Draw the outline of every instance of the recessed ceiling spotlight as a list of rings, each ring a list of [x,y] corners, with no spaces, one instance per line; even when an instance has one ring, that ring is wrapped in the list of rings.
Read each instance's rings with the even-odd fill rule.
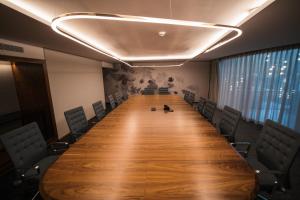
[[[164,37],[166,35],[166,31],[159,31],[158,34],[160,37]]]

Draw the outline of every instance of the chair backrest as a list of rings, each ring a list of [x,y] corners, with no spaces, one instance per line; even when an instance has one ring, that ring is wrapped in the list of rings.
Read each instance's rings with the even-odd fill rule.
[[[216,103],[211,101],[206,101],[203,111],[203,116],[211,122],[212,122],[214,114],[216,107]]]
[[[300,194],[300,162],[300,150],[298,150],[293,161],[289,170],[289,183],[288,183],[290,187],[293,191],[298,191],[298,198]]]
[[[203,114],[203,110],[206,102],[206,99],[202,97],[200,97],[197,107],[197,110],[201,113],[199,114]]]
[[[234,139],[236,131],[239,121],[241,117],[241,112],[232,108],[228,106],[225,106],[223,110],[222,116],[219,125],[219,127],[221,134],[225,135],[229,135],[231,140],[233,140],[230,142],[234,142]]]
[[[190,93],[188,99],[188,103],[192,105],[195,100],[195,93],[191,92]]]
[[[188,91],[186,91],[186,95],[184,96],[184,100],[188,103],[192,105],[195,99],[195,93]]]
[[[3,145],[11,159],[16,169],[24,170],[31,167],[47,155],[47,145],[36,122],[31,123],[24,126],[9,132],[1,135],[0,138]]]
[[[189,98],[194,99],[195,97],[195,93],[191,92],[189,94]]]
[[[115,99],[117,104],[119,105],[123,102],[122,97],[119,92],[116,92],[115,95]]]
[[[191,93],[187,90],[183,90],[184,95],[184,99],[186,102],[189,96],[189,93]]]
[[[169,89],[168,87],[160,87],[159,90],[159,94],[162,95],[166,95],[170,94]]]
[[[128,100],[128,94],[127,93],[123,95],[123,100]]]
[[[80,106],[64,112],[65,117],[69,128],[72,134],[73,133],[82,133],[86,132],[88,126],[88,122],[84,111],[82,106]]]
[[[105,110],[101,101],[98,101],[92,104],[96,117],[98,120],[102,119],[105,115],[106,114]]]
[[[155,92],[153,88],[146,87],[146,89],[145,87],[142,93],[144,95],[154,95]]]
[[[258,139],[257,143],[256,150],[258,161],[265,165],[268,169],[273,170],[278,170],[284,172],[288,172],[290,166],[299,148],[300,142],[300,138],[299,140],[300,135],[294,131],[275,122],[270,120],[266,120],[262,131]]]
[[[109,102],[112,110],[113,109],[116,107],[116,103],[112,95],[108,95]]]

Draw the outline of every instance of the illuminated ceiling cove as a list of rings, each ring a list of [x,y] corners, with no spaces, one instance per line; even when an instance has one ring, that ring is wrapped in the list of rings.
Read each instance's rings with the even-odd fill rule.
[[[90,48],[100,53],[113,58],[130,66],[134,66],[133,62],[154,61],[182,61],[177,66],[182,66],[187,61],[202,53],[211,51],[231,41],[240,36],[242,32],[238,27],[257,13],[273,2],[275,0],[224,0],[220,1],[212,0],[136,0],[103,0],[99,1],[95,0],[87,0],[83,1],[77,0],[28,1],[24,0],[9,0],[0,2],[36,19],[52,27],[54,31],[72,40]],[[224,40],[221,38],[232,32],[231,37]]]

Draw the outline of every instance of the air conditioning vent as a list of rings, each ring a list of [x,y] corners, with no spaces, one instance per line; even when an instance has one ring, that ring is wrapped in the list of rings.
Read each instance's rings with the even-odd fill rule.
[[[0,50],[13,51],[13,52],[24,53],[24,51],[23,47],[16,46],[2,43],[0,43]]]

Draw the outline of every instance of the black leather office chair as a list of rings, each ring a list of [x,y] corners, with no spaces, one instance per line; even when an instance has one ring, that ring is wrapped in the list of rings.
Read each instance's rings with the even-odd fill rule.
[[[191,92],[189,92],[188,94],[187,101],[186,99],[187,103],[189,103],[190,105],[194,105],[193,104],[195,100],[195,93]]]
[[[98,101],[92,104],[97,120],[100,121],[106,114],[106,112],[101,101]]]
[[[246,142],[240,141],[236,141],[236,133],[239,122],[241,118],[241,112],[232,108],[228,106],[225,106],[223,110],[221,118],[219,123],[217,127],[219,131],[231,144],[243,157],[247,157],[250,147],[251,143],[244,141]]]
[[[115,99],[117,104],[120,105],[123,101],[122,97],[119,92],[116,92],[115,95]]]
[[[184,100],[187,102],[188,97],[190,92],[187,90],[183,90],[184,96]]]
[[[31,179],[40,180],[44,173],[51,164],[57,159],[59,154],[63,153],[68,147],[68,143],[62,142],[58,142],[48,146],[42,135],[37,123],[33,122],[31,123],[19,128],[4,134],[0,136],[0,139],[10,158],[15,168],[17,176],[17,183],[20,183],[25,180]]]
[[[170,94],[169,89],[168,87],[160,87],[158,92],[159,92],[160,95],[166,95]]]
[[[128,100],[128,94],[127,93],[123,95],[123,99],[124,101]]]
[[[300,152],[299,149],[293,161],[289,170],[289,176],[288,183],[289,187],[284,189],[283,191],[281,187],[276,190],[274,190],[270,193],[265,192],[263,191],[258,193],[257,198],[257,200],[298,200],[300,196]]]
[[[205,105],[203,109],[203,116],[210,122],[214,121],[213,120],[214,113],[216,108],[216,103],[211,101],[206,101]]]
[[[218,125],[218,128],[221,134],[225,137],[226,137],[229,142],[235,142],[235,135],[241,116],[241,112],[232,108],[228,106],[225,106],[223,110],[221,119]]]
[[[144,95],[154,95],[155,94],[155,90],[152,88],[147,87],[145,88],[144,89],[142,93]]]
[[[116,103],[112,95],[108,95],[108,98],[111,108],[112,111],[116,106]]]
[[[261,190],[266,190],[268,191],[280,188],[285,188],[289,187],[287,183],[288,183],[288,177],[289,171],[300,145],[300,135],[292,130],[279,124],[275,122],[270,120],[266,120],[262,131],[257,142],[256,147],[256,156],[250,157],[247,159],[249,163],[256,170],[258,177]]]
[[[70,132],[71,139],[72,140],[68,141],[72,143],[79,139],[82,135],[88,131],[91,127],[88,122],[84,111],[82,106],[80,106],[64,112],[65,117],[69,128],[71,133]]]
[[[197,109],[200,114],[203,115],[203,111],[206,101],[206,99],[202,97],[200,97],[199,101],[197,103]]]
[[[155,94],[155,90],[152,88],[147,87],[145,88],[144,89],[142,93],[144,95],[154,95]]]

